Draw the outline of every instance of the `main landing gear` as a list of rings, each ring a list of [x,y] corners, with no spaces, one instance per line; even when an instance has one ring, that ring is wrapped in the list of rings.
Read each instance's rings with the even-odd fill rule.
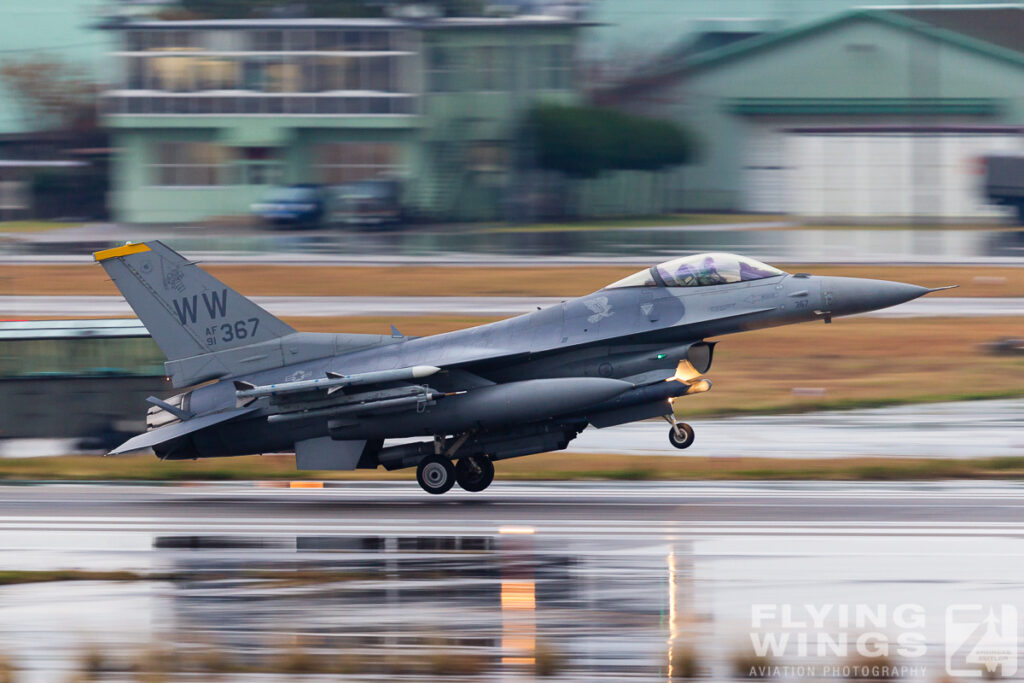
[[[688,424],[677,421],[673,415],[667,415],[663,417],[672,426],[669,432],[669,441],[675,448],[684,449],[692,445],[695,437],[693,428]]]
[[[417,481],[426,492],[437,495],[447,492],[456,483],[465,490],[471,492],[483,491],[493,482],[495,471],[493,463],[485,454],[460,457],[456,466],[452,461],[452,457],[470,436],[466,433],[448,445],[442,437],[435,437],[435,453],[422,458],[417,468]]]
[[[426,457],[420,462],[417,468],[417,481],[426,492],[439,495],[444,493],[451,489],[456,479],[455,467],[450,460],[442,455],[433,454]]]
[[[495,471],[493,463],[486,455],[465,457],[460,459],[455,468],[456,480],[460,487],[469,492],[476,492],[483,491],[493,482]]]

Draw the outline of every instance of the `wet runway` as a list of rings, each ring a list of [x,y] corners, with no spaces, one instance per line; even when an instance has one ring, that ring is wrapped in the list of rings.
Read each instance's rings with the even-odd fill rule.
[[[525,313],[561,302],[564,298],[548,297],[315,297],[268,296],[251,298],[276,316],[385,316],[456,315],[506,317]],[[108,317],[133,316],[132,310],[121,296],[0,296],[0,316]],[[868,317],[983,317],[1024,315],[1024,297],[934,297],[918,299],[892,308],[862,314]]]
[[[694,426],[696,441],[684,452],[671,447],[667,438],[668,426],[659,420],[630,423],[599,430],[591,427],[570,443],[567,453],[608,453],[632,455],[767,458],[850,458],[854,457],[975,458],[1024,456],[1024,398],[905,405],[881,408],[775,415],[759,415],[724,418],[688,419],[683,412],[680,418]],[[0,458],[17,458],[62,455],[78,451],[76,439],[0,439]],[[416,439],[395,439],[391,445]]]
[[[1020,265],[1024,249],[1024,234],[1020,230],[986,229],[823,229],[794,226],[786,221],[768,221],[744,224],[670,225],[620,229],[528,231],[506,230],[497,225],[483,231],[420,226],[405,231],[359,232],[348,230],[322,230],[291,233],[254,230],[238,226],[222,232],[210,227],[141,228],[135,225],[95,224],[61,230],[6,235],[0,254],[0,263],[82,263],[92,261],[91,252],[131,241],[162,239],[191,259],[207,263],[325,264],[344,265],[418,264],[422,265],[555,266],[616,263],[646,265],[682,255],[704,252],[739,252],[770,263],[884,263]]]
[[[557,654],[556,680],[668,680],[681,652],[692,650],[699,670],[715,680],[736,680],[734,659],[749,649],[752,636],[794,630],[818,637],[854,640],[866,629],[839,615],[868,611],[871,629],[892,644],[909,630],[923,648],[899,659],[909,680],[937,680],[944,671],[950,609],[962,605],[1019,605],[1024,599],[1019,567],[1024,551],[1024,486],[998,483],[848,484],[787,483],[497,484],[483,494],[454,493],[434,499],[409,482],[348,484],[317,490],[269,489],[248,484],[183,487],[87,485],[0,486],[0,570],[80,569],[133,571],[152,576],[153,580],[60,582],[0,587],[0,644],[31,681],[66,680],[84,647],[124,666],[158,643],[177,652],[180,664],[194,651],[217,652],[256,671],[300,647],[311,657],[360,663],[345,680],[418,680],[458,661],[477,667],[458,680],[530,680],[533,667]],[[852,654],[806,655],[783,648],[772,663],[819,667],[848,661]],[[778,618],[789,609],[832,609],[817,627]],[[295,680],[287,674],[235,673],[225,680]],[[136,680],[112,664],[101,680]],[[193,670],[165,680],[201,680]],[[809,670],[788,680],[823,679]]]
[[[686,455],[721,457],[822,458],[859,457],[979,458],[1024,456],[1024,398],[907,405],[873,409],[848,410],[786,415],[762,415],[725,418],[686,420],[694,427],[696,438],[690,449],[680,452],[669,446],[667,436],[668,426],[660,422],[634,422],[602,430],[589,428],[570,444],[569,452],[618,453],[638,455]]]

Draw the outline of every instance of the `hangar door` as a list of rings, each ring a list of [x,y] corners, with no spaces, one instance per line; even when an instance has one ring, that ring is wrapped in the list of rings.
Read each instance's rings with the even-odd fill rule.
[[[758,125],[750,125],[747,130],[744,143],[743,166],[741,176],[741,193],[743,208],[748,211],[756,213],[790,213],[788,170],[786,166],[786,148],[789,136],[775,128]]]
[[[916,216],[970,219],[1005,216],[1007,209],[986,203],[982,190],[983,156],[995,153],[1024,153],[1024,137],[1008,131],[922,131],[830,129],[788,129],[779,124],[769,125],[754,123],[747,128],[742,156],[741,191],[743,209],[751,212],[778,213],[821,217],[906,218]]]
[[[799,215],[830,217],[913,217],[976,218],[1002,216],[1006,210],[987,203],[982,193],[983,173],[982,157],[994,153],[1011,153],[1022,149],[1018,136],[1009,133],[961,132],[837,132],[798,131],[783,133],[787,184],[788,212]]]

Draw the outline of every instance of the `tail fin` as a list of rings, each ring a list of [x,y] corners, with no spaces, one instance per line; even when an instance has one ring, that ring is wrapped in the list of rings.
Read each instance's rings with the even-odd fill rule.
[[[159,241],[133,244],[97,252],[93,256],[103,267],[152,336],[169,361],[271,340],[293,333],[294,329],[204,271]]]

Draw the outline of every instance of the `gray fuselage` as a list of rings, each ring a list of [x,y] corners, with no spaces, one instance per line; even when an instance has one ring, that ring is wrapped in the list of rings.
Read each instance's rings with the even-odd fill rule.
[[[374,347],[335,356],[294,364],[244,377],[249,383],[262,385],[320,377],[331,371],[348,374],[429,364],[450,368],[446,377],[430,378],[429,384],[442,390],[466,390],[464,378],[454,375],[459,367],[496,384],[543,378],[596,377],[623,379],[640,385],[665,379],[686,353],[687,346],[708,337],[822,318],[823,300],[830,297],[831,283],[841,278],[783,275],[751,281],[698,287],[626,287],[603,290],[513,318],[471,328],[420,338],[386,339]],[[286,450],[297,441],[327,435],[327,421],[314,418],[283,424],[267,423],[268,409],[255,411],[250,417],[205,433],[196,444],[200,451],[228,455]],[[356,420],[340,437],[355,439],[394,438],[447,433],[446,424],[432,425],[433,410],[429,407],[413,416],[400,415]],[[188,408],[200,414],[235,404],[235,391],[231,382],[219,382],[193,390]],[[578,415],[580,406],[572,404],[566,414]],[[652,353],[664,347],[665,354]]]

